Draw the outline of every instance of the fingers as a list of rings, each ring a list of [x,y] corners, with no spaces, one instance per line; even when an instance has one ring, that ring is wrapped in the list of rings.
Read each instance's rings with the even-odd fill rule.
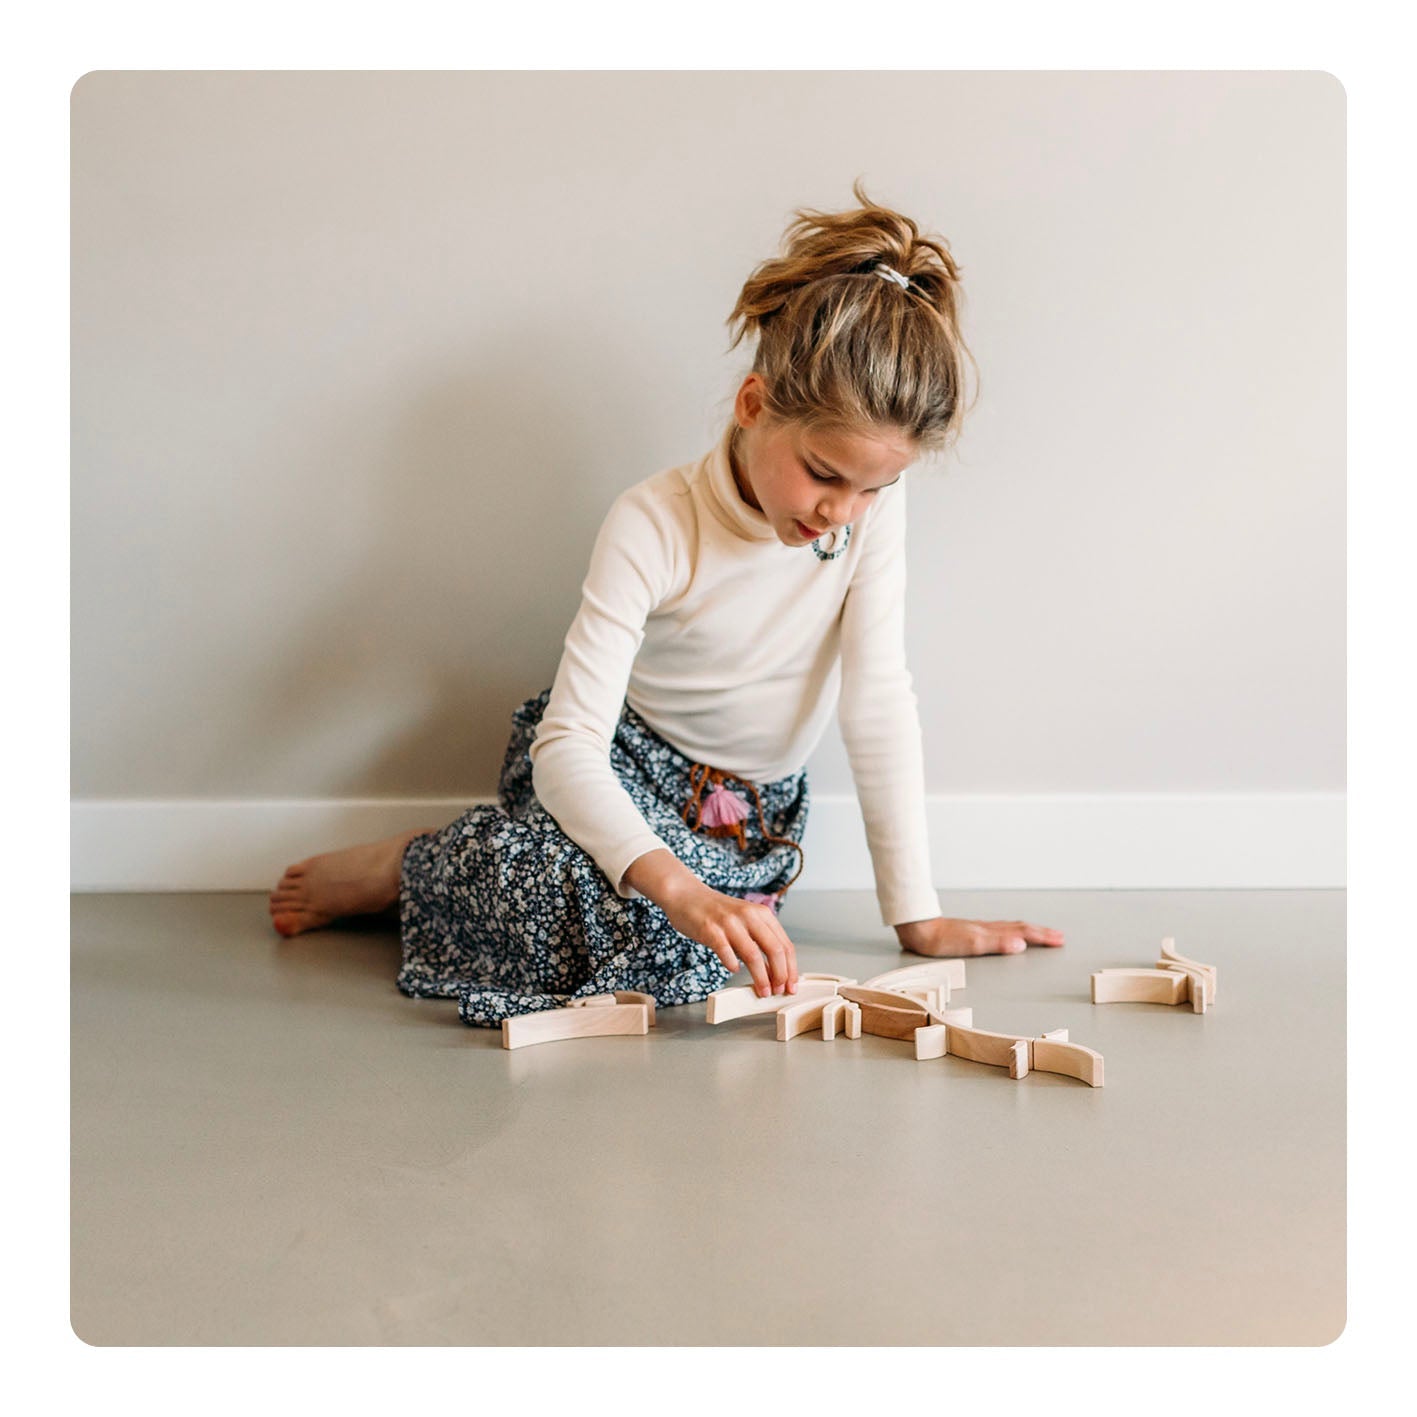
[[[1062,931],[1020,921],[1003,922],[1009,929],[1018,933],[1027,944],[1037,944],[1055,947],[1064,945],[1064,936]]]
[[[770,907],[755,905],[732,919],[730,938],[739,956],[748,967],[758,994],[762,997],[772,994],[795,992],[798,979],[795,949]]]

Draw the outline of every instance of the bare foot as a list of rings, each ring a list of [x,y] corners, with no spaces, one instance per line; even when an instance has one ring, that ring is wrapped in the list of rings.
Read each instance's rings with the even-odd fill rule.
[[[950,957],[1016,953],[1025,950],[1029,944],[1061,947],[1065,938],[1061,931],[1020,921],[975,921],[942,917],[895,927],[902,948],[910,952],[933,957]]]
[[[267,903],[275,930],[286,937],[327,926],[340,917],[381,912],[397,904],[403,854],[410,840],[439,828],[428,828],[404,833],[378,842],[315,856],[289,867]]]

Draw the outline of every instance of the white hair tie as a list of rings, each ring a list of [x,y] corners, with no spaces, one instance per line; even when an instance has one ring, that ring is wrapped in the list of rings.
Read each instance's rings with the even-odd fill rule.
[[[908,278],[888,265],[882,263],[873,268],[876,274],[899,284],[902,289],[907,289],[910,283]]]

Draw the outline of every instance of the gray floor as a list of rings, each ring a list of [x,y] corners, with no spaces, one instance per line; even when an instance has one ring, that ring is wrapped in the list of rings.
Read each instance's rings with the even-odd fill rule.
[[[1340,892],[975,892],[950,896],[946,908],[975,918],[1020,917],[1067,930],[1067,947],[969,963],[964,994],[979,1027],[1030,1033],[1061,1026],[1106,1056],[1105,1088],[948,1059],[916,1063],[909,1045],[881,1039],[776,1042],[770,1018],[707,1026],[702,1005],[664,1010],[649,1037],[584,1040],[505,1052],[495,1031],[466,1029],[448,1003],[407,1000],[395,990],[396,932],[380,921],[282,942],[270,932],[263,895],[77,896],[72,907],[72,1323],[89,1344],[363,1344],[578,1345],[1327,1344],[1345,1325],[1344,898]],[[803,968],[865,976],[906,962],[866,893],[796,893],[783,913]],[[1162,934],[1220,971],[1214,1010],[1089,1003],[1092,968],[1153,963]]]

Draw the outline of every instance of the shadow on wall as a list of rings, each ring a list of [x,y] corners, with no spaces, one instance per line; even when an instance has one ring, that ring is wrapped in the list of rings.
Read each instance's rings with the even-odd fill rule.
[[[261,781],[242,788],[246,795],[343,797],[492,795],[517,705],[551,685],[600,521],[619,488],[594,475],[582,429],[631,424],[631,408],[617,420],[577,351],[530,342],[520,350],[500,330],[494,339],[480,333],[476,354],[440,370],[391,430],[380,454],[354,445],[360,422],[357,390],[349,393],[348,426],[321,427],[308,456],[338,496],[340,478],[327,469],[342,449],[365,473],[349,495],[368,494],[361,536],[341,554],[339,580],[316,581],[301,594],[298,620],[270,634],[268,660],[247,688],[253,713],[244,730],[262,747]],[[308,544],[318,556],[321,537],[313,532]]]

